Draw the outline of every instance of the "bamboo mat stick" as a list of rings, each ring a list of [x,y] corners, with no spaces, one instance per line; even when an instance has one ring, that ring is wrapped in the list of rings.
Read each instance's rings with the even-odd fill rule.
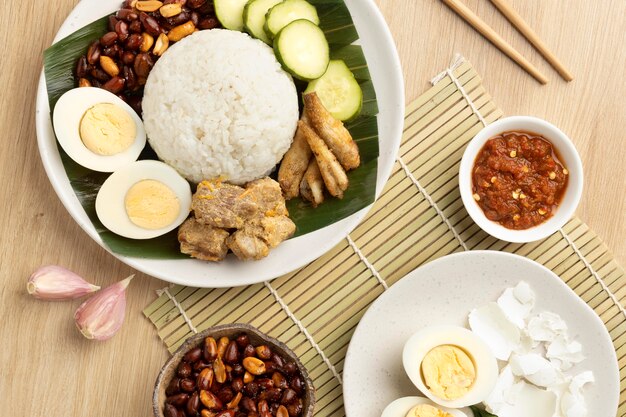
[[[526,22],[510,5],[506,0],[490,0],[498,9],[511,23],[541,54],[559,74],[565,81],[572,81],[574,77],[567,69],[561,61],[551,52],[547,46],[539,37],[535,32]]]
[[[492,43],[505,54],[514,61],[522,68],[542,84],[548,84],[548,79],[539,70],[528,61],[516,50],[490,27],[490,26],[481,19],[462,3],[458,0],[442,0],[443,2]]]

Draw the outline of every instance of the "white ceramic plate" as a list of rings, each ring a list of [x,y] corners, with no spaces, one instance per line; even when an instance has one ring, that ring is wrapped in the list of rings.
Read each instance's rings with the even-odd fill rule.
[[[619,371],[615,352],[609,335],[600,319],[559,277],[543,266],[526,258],[502,252],[484,251],[470,251],[443,257],[411,272],[383,294],[373,303],[359,323],[350,343],[345,362],[343,392],[347,417],[379,417],[386,404],[400,397],[420,394],[405,373],[402,363],[402,349],[407,339],[418,330],[429,325],[458,325],[467,327],[467,316],[471,309],[496,300],[506,288],[511,287],[523,280],[529,283],[537,296],[535,311],[552,311],[558,314],[568,323],[571,336],[582,343],[586,359],[577,368],[593,371],[597,382],[584,388],[590,416],[616,416],[619,394]]]
[[[265,281],[295,270],[318,258],[333,247],[353,230],[368,212],[370,206],[341,221],[327,227],[283,243],[266,258],[255,262],[241,262],[231,257],[222,263],[213,264],[195,260],[157,260],[126,257],[114,254],[121,261],[145,273],[170,282],[197,287],[232,287]],[[380,194],[391,172],[399,146],[403,127],[404,103],[404,87],[399,58],[390,32],[381,14],[373,0],[344,0],[349,8],[358,31],[377,94],[380,112],[378,116],[380,153],[379,157],[376,196]],[[43,72],[39,83],[36,110],[36,123],[39,149],[46,172],[56,192],[69,213],[91,238],[107,249],[87,216],[72,189],[61,162],[53,132]],[[123,0],[82,0],[70,14],[56,35],[55,42],[65,37],[89,23],[118,9]]]

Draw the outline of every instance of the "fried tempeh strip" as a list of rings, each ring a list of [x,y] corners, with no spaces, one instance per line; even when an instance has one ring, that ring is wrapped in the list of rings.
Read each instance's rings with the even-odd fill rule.
[[[342,122],[336,119],[328,112],[315,92],[303,95],[305,106],[305,110],[311,125],[319,136],[323,139],[326,144],[335,155],[343,167],[346,171],[357,168],[360,164],[359,148],[352,138],[349,132],[344,126]]]
[[[303,122],[299,120],[298,125],[303,132],[314,155],[326,187],[331,195],[339,198],[343,198],[343,192],[347,189],[349,182],[345,171],[335,156],[326,145],[322,139],[317,135],[313,129]]]
[[[311,202],[314,207],[316,207],[324,201],[324,184],[322,176],[315,158],[313,158],[309,164],[308,168],[300,184],[300,193],[305,199]]]
[[[300,128],[298,128],[291,146],[285,155],[278,171],[278,179],[284,194],[286,200],[290,199],[298,196],[300,183],[307,169],[312,153],[309,145]]]

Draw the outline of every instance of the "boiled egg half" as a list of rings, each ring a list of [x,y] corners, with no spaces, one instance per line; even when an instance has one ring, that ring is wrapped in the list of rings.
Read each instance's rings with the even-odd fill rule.
[[[480,338],[470,331],[464,328],[455,326],[433,326],[421,330],[410,337],[403,348],[403,364],[407,374],[415,386],[434,403],[447,408],[460,408],[479,403],[488,397],[494,387],[498,377],[498,366],[497,361],[490,349]]]
[[[101,88],[89,87],[83,87],[70,90],[61,96],[55,106],[53,116],[53,125],[58,142],[66,153],[77,163],[92,170],[102,172],[112,172],[136,160],[146,144],[146,135],[142,121],[132,108],[117,96]]]
[[[150,239],[164,234],[176,228],[188,217],[190,212],[192,195],[189,183],[172,168],[166,164],[159,161],[149,160],[143,160],[134,162],[116,171],[105,181],[100,189],[96,198],[96,212],[100,220],[105,227],[116,234],[133,239]]]
[[[381,417],[469,417],[472,415],[470,410],[466,410],[450,409],[439,405],[424,397],[411,396],[409,397],[403,397],[396,400],[389,404],[384,410]]]

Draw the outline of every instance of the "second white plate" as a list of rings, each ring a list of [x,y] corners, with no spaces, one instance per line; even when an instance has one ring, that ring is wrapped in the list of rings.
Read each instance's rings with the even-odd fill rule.
[[[579,368],[593,371],[597,382],[584,389],[590,416],[615,416],[618,404],[620,380],[616,356],[610,336],[600,318],[555,274],[541,265],[524,257],[501,252],[485,251],[471,251],[443,257],[413,271],[394,285],[373,303],[359,323],[350,343],[345,362],[343,392],[347,417],[379,417],[386,404],[402,396],[421,395],[406,375],[402,363],[402,349],[407,339],[419,329],[432,325],[458,325],[467,327],[467,316],[471,309],[495,300],[505,289],[523,281],[528,282],[537,296],[535,311],[552,311],[558,314],[568,323],[571,336],[582,343],[586,359]]]

